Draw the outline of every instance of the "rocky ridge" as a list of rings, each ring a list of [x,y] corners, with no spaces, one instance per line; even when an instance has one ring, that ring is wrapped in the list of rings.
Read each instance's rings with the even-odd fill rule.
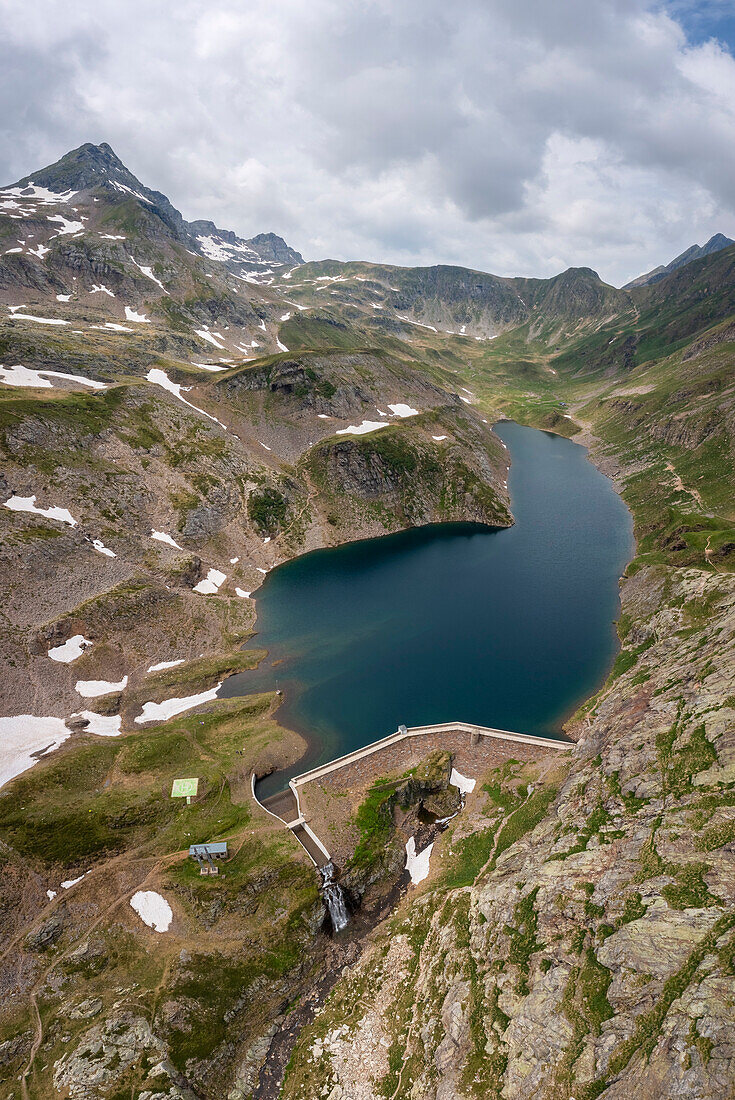
[[[623,585],[623,611],[628,631],[615,676],[578,721],[579,742],[567,777],[543,821],[482,868],[468,887],[443,890],[440,877],[412,902],[407,902],[339,982],[320,1019],[302,1037],[283,1093],[287,1099],[317,1095],[368,1100],[383,1096],[441,1099],[452,1097],[563,1098],[725,1096],[732,1078],[733,878],[735,811],[723,795],[735,776],[735,674],[727,660],[735,632],[735,587],[730,576],[640,571]],[[703,635],[692,635],[690,625],[705,605],[711,613]],[[498,815],[491,798],[477,817]]]
[[[0,295],[2,492],[69,509],[77,524],[0,508],[4,609],[0,632],[9,713],[65,713],[80,707],[76,679],[129,680],[93,706],[131,731],[123,738],[94,736],[79,722],[67,742],[0,793],[1,916],[0,1095],[113,1097],[118,1084],[136,1098],[277,1096],[268,1068],[288,1027],[302,1031],[284,1087],[285,1098],[577,1097],[728,1096],[732,1074],[733,621],[732,374],[735,261],[729,247],[689,262],[650,286],[617,291],[585,268],[549,280],[507,279],[459,268],[400,269],[376,264],[305,263],[269,233],[246,241],[207,223],[187,223],[162,194],[144,187],[104,145],[85,147],[0,194]],[[326,939],[314,875],[291,838],[250,802],[250,776],[296,759],[302,746],[271,719],[272,699],[217,701],[168,721],[132,726],[144,703],[211,689],[220,678],[259,659],[242,649],[253,626],[251,592],[269,567],[305,549],[452,517],[507,524],[506,461],[487,424],[500,413],[587,440],[635,512],[638,554],[622,589],[621,652],[608,684],[574,722],[579,741],[569,772],[525,765],[494,772],[435,846],[431,877],[366,939],[341,946]],[[193,878],[184,860],[193,825],[200,839],[227,834],[236,850],[221,879]],[[134,890],[160,889],[174,912],[168,936],[144,927],[128,903]],[[199,773],[203,786],[187,820],[168,797],[171,780]],[[48,649],[81,634],[95,643],[71,666],[49,660]],[[401,870],[401,845],[394,844],[373,885],[378,891]],[[213,569],[225,576],[213,594],[192,591]],[[184,663],[148,674],[153,658]],[[386,427],[356,431],[379,417]]]

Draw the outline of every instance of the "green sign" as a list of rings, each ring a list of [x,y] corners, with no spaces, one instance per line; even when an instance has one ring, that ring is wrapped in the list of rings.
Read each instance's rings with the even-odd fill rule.
[[[196,796],[198,788],[198,778],[174,779],[171,793],[171,797],[189,797]]]

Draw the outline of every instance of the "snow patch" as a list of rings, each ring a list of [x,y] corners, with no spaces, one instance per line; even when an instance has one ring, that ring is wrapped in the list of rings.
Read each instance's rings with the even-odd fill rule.
[[[164,532],[152,530],[149,537],[157,541],[159,541],[177,549],[183,549],[171,536]]]
[[[154,721],[164,721],[174,716],[184,712],[206,702],[214,700],[223,682],[222,680],[216,687],[200,693],[186,697],[168,699],[160,703],[152,702],[145,703],[141,714],[134,719],[136,724],[143,724]]]
[[[125,308],[125,316],[127,321],[139,323],[151,323],[149,319],[144,314],[138,313],[130,307],[126,305]]]
[[[200,581],[193,587],[192,591],[202,594],[216,594],[226,579],[226,574],[216,569],[210,569],[206,578]]]
[[[168,902],[158,893],[154,891],[138,891],[130,898],[130,905],[147,926],[160,933],[167,932],[173,918],[173,912]]]
[[[164,370],[156,368],[149,370],[146,379],[154,384],[158,385],[174,395],[184,404],[205,416],[209,419],[218,424],[226,430],[226,426],[215,417],[196,406],[191,403],[182,396],[182,385],[172,382]]]
[[[66,218],[62,215],[56,215],[47,216],[47,220],[56,223],[60,223],[61,227],[57,231],[57,236],[74,234],[84,229],[82,221],[74,221]]]
[[[205,327],[201,330],[195,330],[195,333],[202,339],[210,343],[220,350],[226,350],[225,346],[215,339],[215,335],[209,332],[208,328]],[[224,338],[220,336],[220,340]]]
[[[108,716],[104,716],[88,710],[84,710],[73,715],[72,717],[80,717],[86,719],[89,724],[85,728],[85,732],[91,733],[99,736],[119,736],[121,732],[121,715]]]
[[[60,885],[62,889],[67,890],[71,888],[77,884],[82,881],[82,880],[88,872],[73,879],[63,881]]]
[[[386,426],[391,426],[386,422],[374,422],[365,420],[359,425],[352,425],[344,429],[337,430],[336,434],[347,434],[358,435],[365,434]]]
[[[139,264],[132,256],[130,258],[133,264],[140,270],[142,274],[155,283],[167,294],[169,293],[158,278],[154,275],[151,267]]]
[[[75,685],[75,689],[83,698],[93,698],[114,692],[123,690],[127,685],[128,681],[128,677],[126,674],[120,682],[110,682],[102,680],[77,681]]]
[[[210,236],[197,236],[202,253],[209,258],[217,261],[224,262],[233,260],[257,262],[262,258],[252,249],[244,243],[234,244],[226,241],[220,237]]]
[[[68,664],[79,658],[87,647],[91,646],[93,643],[80,634],[76,634],[65,642],[48,650],[48,657],[55,661]]]
[[[60,746],[70,735],[71,731],[67,728],[63,719],[54,717],[41,717],[26,714],[0,718],[0,787],[16,776],[32,767],[39,757]]]
[[[452,768],[450,779],[450,784],[456,786],[462,794],[470,793],[474,790],[477,780],[468,778],[464,776],[454,768]]]
[[[78,192],[70,190],[62,193],[56,193],[44,187],[38,186],[31,182],[23,187],[19,186],[3,189],[0,194],[25,201],[33,201],[42,204],[53,204],[61,202],[69,202]]]
[[[112,186],[119,191],[127,193],[150,205],[154,205],[151,201],[129,187],[117,181],[112,181]]]
[[[104,293],[113,298],[116,296],[113,292],[103,284],[94,284],[89,292],[91,294],[100,293]]]
[[[449,438],[445,435],[441,435],[439,436],[432,436],[433,441],[443,441]]]
[[[184,658],[171,661],[163,661],[150,666],[147,670],[148,673],[175,667],[186,662]]]
[[[251,593],[236,586],[235,591],[237,596],[243,598],[251,598]]]
[[[105,546],[100,539],[93,539],[92,544],[93,548],[99,553],[108,557],[113,558],[117,556],[113,551]]]
[[[35,507],[36,494],[26,498],[14,495],[2,505],[11,510],[36,514],[66,523],[72,527],[77,527],[77,522],[67,509],[54,506],[46,509]]]
[[[62,372],[47,370],[35,370],[18,364],[13,366],[7,367],[0,365],[0,382],[11,386],[41,388],[54,388],[49,378],[57,378],[81,384],[90,388],[99,390],[107,388],[106,384],[95,380]]]
[[[394,415],[404,418],[409,417],[414,415],[418,415],[418,411],[407,404],[403,403],[398,403],[396,404],[389,404],[388,407]]]
[[[401,315],[397,315],[400,320],[407,322],[418,327],[422,327],[430,330],[436,333],[438,330],[434,326],[415,321],[410,318]]]
[[[428,845],[422,852],[416,854],[415,838],[411,837],[406,844],[406,869],[409,873],[413,885],[417,884],[422,881],[428,876],[430,859],[431,854],[433,847],[433,843]]]
[[[71,322],[61,319],[56,319],[44,318],[33,315],[25,314],[17,312],[13,309],[11,309],[13,320],[21,319],[43,324],[54,325],[67,325]]]

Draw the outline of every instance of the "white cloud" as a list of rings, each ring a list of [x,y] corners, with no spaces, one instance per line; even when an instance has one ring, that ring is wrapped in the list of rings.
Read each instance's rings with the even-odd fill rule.
[[[86,140],[107,141],[145,183],[166,192],[187,218],[207,217],[246,236],[273,229],[310,257],[363,258],[402,263],[458,262],[503,274],[549,275],[570,264],[592,265],[609,281],[620,282],[719,230],[735,234],[735,62],[725,46],[714,40],[687,41],[692,6],[681,2],[664,10],[653,0],[460,0],[308,0],[253,0],[245,7],[228,0],[183,0],[179,5],[47,0],[35,5],[6,0],[0,15],[0,76],[8,109],[2,135],[8,176],[17,178]]]

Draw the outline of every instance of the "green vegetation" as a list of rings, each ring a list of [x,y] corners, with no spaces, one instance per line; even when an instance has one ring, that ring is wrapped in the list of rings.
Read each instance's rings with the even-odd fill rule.
[[[548,861],[557,861],[564,860],[569,856],[585,850],[591,838],[596,835],[601,843],[609,842],[611,838],[606,836],[603,831],[610,821],[610,816],[606,810],[602,801],[598,799],[597,803],[588,818],[586,823],[577,833],[577,840],[568,850],[550,855]]]
[[[546,816],[557,795],[557,787],[549,786],[537,790],[520,806],[510,814],[500,831],[494,858],[493,867],[499,855],[524,835],[536,827]]]
[[[353,869],[366,869],[381,861],[394,831],[393,818],[393,810],[396,803],[396,795],[401,779],[389,780],[375,782],[355,814],[354,825],[358,832],[359,839],[349,865]]]
[[[175,851],[192,843],[224,835],[248,823],[249,807],[233,803],[229,775],[243,766],[237,755],[242,750],[250,756],[268,741],[282,737],[281,730],[265,718],[270,697],[262,696],[213,704],[207,713],[173,719],[154,729],[117,740],[80,738],[21,776],[0,794],[0,832],[19,853],[45,864],[71,867],[88,866],[102,857],[141,845],[148,852]],[[183,769],[200,776],[200,795],[189,807],[169,798],[171,782]]]
[[[646,914],[647,908],[643,905],[640,893],[635,892],[626,896],[624,904],[623,912],[617,922],[618,927],[635,920],[642,918]]]
[[[449,891],[471,885],[491,856],[495,837],[495,828],[489,827],[474,832],[456,841],[450,849],[450,859],[437,883],[437,888]]]
[[[504,932],[509,937],[508,962],[518,968],[518,978],[515,991],[524,997],[529,991],[527,979],[532,955],[543,949],[544,945],[537,940],[538,921],[535,905],[539,887],[534,887],[530,892],[521,898],[515,907],[512,925],[505,925]]]
[[[582,1100],[594,1100],[603,1091],[608,1081],[620,1074],[628,1065],[634,1056],[640,1052],[645,1057],[650,1056],[660,1037],[662,1025],[673,1002],[683,994],[692,981],[706,954],[711,951],[719,938],[735,924],[735,914],[730,913],[720,918],[692,951],[683,966],[666,981],[654,1007],[636,1018],[633,1035],[618,1044],[611,1055],[606,1078],[598,1078],[588,1085],[581,1087],[575,1094]]]
[[[267,487],[261,490],[252,492],[249,496],[247,506],[248,514],[257,531],[263,535],[274,536],[285,526],[288,515],[288,503],[286,497],[277,489],[273,487]]]
[[[720,903],[720,899],[711,894],[704,880],[704,875],[710,869],[705,863],[689,863],[678,867],[667,867],[667,872],[676,874],[676,884],[667,885],[662,888],[661,892],[668,905],[674,909],[697,908],[707,907]]]
[[[139,690],[136,697],[141,702],[161,696],[169,697],[173,688],[189,694],[205,690],[233,673],[256,668],[265,655],[265,650],[242,650],[238,649],[231,652],[202,657],[171,668],[147,675],[144,684]]]
[[[294,862],[290,852],[252,842],[240,849],[235,858],[225,865],[226,876],[203,883],[190,861],[180,866],[172,879],[193,915],[203,914],[215,904],[219,913],[241,914],[244,902],[249,926],[268,935],[256,952],[231,955],[216,953],[196,954],[176,967],[170,986],[170,993],[196,1004],[196,1019],[174,1027],[169,1039],[173,1063],[183,1071],[189,1058],[209,1058],[223,1041],[241,1036],[244,1022],[251,1016],[251,1025],[264,1015],[262,990],[272,983],[277,986],[302,960],[304,947],[309,939],[303,917],[319,903],[313,870],[303,864]],[[289,913],[285,921],[277,917],[275,908]],[[264,867],[268,872],[266,889],[262,883]]]
[[[704,725],[700,725],[693,730],[685,743],[681,741],[682,728],[685,718],[682,711],[683,705],[681,702],[676,720],[667,732],[657,735],[656,744],[659,756],[664,789],[675,796],[679,796],[693,788],[692,778],[716,762],[717,758],[716,750],[706,737]]]
[[[706,852],[715,850],[733,842],[735,839],[735,821],[730,820],[718,823],[708,829],[696,839],[696,846],[698,850]]]

